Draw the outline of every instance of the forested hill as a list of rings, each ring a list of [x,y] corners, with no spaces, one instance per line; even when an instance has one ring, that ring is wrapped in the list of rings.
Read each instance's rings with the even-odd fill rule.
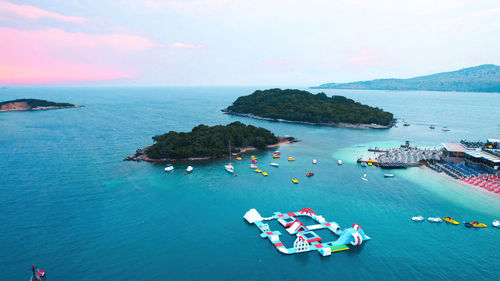
[[[387,127],[391,125],[393,120],[393,114],[378,108],[368,106],[342,96],[336,96],[328,97],[325,93],[313,94],[307,91],[292,89],[283,90],[279,89],[271,89],[267,90],[257,90],[251,95],[239,97],[234,103],[223,111],[230,114],[261,118],[278,121],[298,122],[315,124],[319,125],[342,126],[348,124],[357,125],[367,125],[363,127]]]
[[[73,104],[67,103],[60,103],[37,99],[18,99],[15,100],[0,102],[0,111],[21,111],[36,110],[49,109],[64,108],[79,107]]]
[[[266,129],[250,125],[246,125],[240,122],[234,122],[227,125],[208,126],[204,125],[199,125],[193,128],[191,132],[179,132],[171,131],[165,134],[152,137],[155,143],[151,146],[145,149],[146,155],[152,159],[171,159],[204,158],[216,158],[229,154],[228,143],[231,140],[232,152],[239,152],[239,148],[244,147],[253,147],[259,149],[267,148],[266,146],[278,143],[278,138],[271,132]]]
[[[365,81],[361,81],[345,83],[331,83],[323,84],[317,87],[311,87],[318,89],[358,89],[381,90],[412,90],[435,91],[450,91],[473,92],[500,92],[500,66],[490,64],[480,65],[481,66],[467,68],[456,71],[439,73],[431,75],[416,77],[408,79],[380,79]]]

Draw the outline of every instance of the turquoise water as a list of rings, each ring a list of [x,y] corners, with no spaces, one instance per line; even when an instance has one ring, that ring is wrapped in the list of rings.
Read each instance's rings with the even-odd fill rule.
[[[48,272],[49,280],[72,280],[76,277],[88,280],[300,280],[304,279],[375,280],[496,280],[499,274],[500,229],[467,229],[462,226],[411,222],[410,216],[451,216],[459,220],[477,220],[490,224],[493,219],[500,219],[500,198],[451,181],[420,168],[395,172],[396,178],[384,179],[382,169],[357,167],[354,160],[370,145],[396,145],[408,140],[418,146],[439,146],[440,142],[483,139],[500,136],[500,95],[491,93],[386,92],[382,91],[327,91],[328,94],[342,94],[362,102],[382,107],[413,125],[385,130],[362,130],[275,123],[225,115],[219,112],[237,97],[251,93],[254,88],[11,88],[0,91],[0,100],[28,97],[83,104],[84,108],[34,112],[0,113],[0,258],[1,280],[27,280],[31,263],[38,264]],[[199,124],[225,124],[236,120],[268,128],[277,134],[296,136],[302,142],[281,147],[280,168],[268,167],[272,152],[258,152],[259,163],[270,176],[258,175],[248,168],[248,159],[235,163],[237,178],[223,170],[224,161],[191,164],[196,170],[186,177],[183,172],[188,163],[177,164],[174,173],[164,174],[162,166],[146,163],[122,162],[123,158],[151,142],[151,136],[173,130],[186,131]],[[265,217],[276,211],[295,211],[307,206],[344,227],[359,223],[372,239],[361,248],[323,257],[314,252],[288,256],[279,254],[267,240],[260,238],[258,229],[245,223],[241,216],[250,208],[255,208]],[[292,163],[284,161],[290,154],[298,160]],[[298,186],[291,183],[292,176],[300,179]],[[442,132],[439,126],[448,126],[452,131]],[[317,174],[311,178],[304,177],[310,170]],[[339,158],[346,162],[342,167],[335,164]],[[369,182],[359,180],[366,171]],[[311,163],[313,157],[320,161],[315,167]],[[438,126],[436,130],[427,129],[430,124]]]

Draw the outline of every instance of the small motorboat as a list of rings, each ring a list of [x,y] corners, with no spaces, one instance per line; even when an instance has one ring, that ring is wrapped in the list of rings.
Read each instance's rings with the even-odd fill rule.
[[[471,228],[472,227],[471,223],[467,222],[464,222],[464,226],[467,228]]]
[[[441,223],[442,221],[443,220],[439,217],[429,217],[428,220],[429,222],[436,223]]]
[[[366,162],[361,162],[361,166],[363,167],[367,167],[367,166]]]
[[[243,160],[242,159],[242,157],[237,157],[236,159],[239,161]]]
[[[342,160],[339,159],[337,162],[338,165],[342,165]]]
[[[281,154],[280,151],[276,151],[275,150],[274,155],[280,155]]]
[[[252,169],[257,169],[257,165],[253,164],[251,164],[250,167]]]
[[[478,221],[473,221],[475,222],[470,223],[471,226],[477,228],[486,228],[487,226],[486,224],[477,222]]]
[[[317,164],[317,160],[315,159],[313,159],[312,164]]]
[[[252,155],[250,158],[252,160],[257,160],[258,158]]]
[[[193,167],[192,166],[188,166],[186,170],[189,174],[190,173],[193,171]]]
[[[167,164],[167,165],[164,170],[166,171],[164,172],[169,172],[173,170],[174,170],[174,166],[171,164]]]
[[[266,172],[262,172],[263,177],[264,176],[268,176],[268,173]]]
[[[500,220],[494,220],[492,223],[493,226],[499,228],[500,228]]]
[[[371,166],[374,164],[372,162],[367,162],[369,163],[366,165]]]
[[[258,169],[254,169],[254,172],[261,173],[262,173],[262,170]]]
[[[292,181],[294,184],[298,184],[300,182],[295,178],[293,178]]]
[[[280,165],[277,163],[272,162],[268,165],[275,167],[278,167]]]
[[[430,125],[429,129],[430,128],[431,129],[435,129],[435,126],[434,125]]]
[[[288,159],[286,160],[291,161],[295,161],[295,158],[293,157],[288,157]]]
[[[443,127],[442,130],[443,131],[448,132],[446,131],[450,131],[450,129],[446,127]]]
[[[404,122],[404,125],[402,126],[409,126],[411,125],[407,122]]]
[[[394,174],[384,174],[384,177],[387,177],[385,178],[390,177],[394,177]]]
[[[314,175],[314,173],[310,172],[305,175],[308,177],[310,177]]]
[[[412,217],[412,220],[416,222],[420,222],[424,221],[424,217],[422,216],[416,216]]]
[[[252,160],[249,162],[254,163],[258,163],[258,161],[256,160]]]
[[[456,225],[460,224],[459,223],[459,222],[455,220],[450,217],[444,217],[443,220],[444,221],[451,224]]]
[[[46,271],[41,270],[37,267],[33,265],[32,266],[31,271],[32,269],[32,275],[30,279],[30,281],[40,281],[45,280],[46,273],[44,272]]]
[[[280,155],[278,155],[274,154],[276,155],[271,156],[276,159],[280,158]]]

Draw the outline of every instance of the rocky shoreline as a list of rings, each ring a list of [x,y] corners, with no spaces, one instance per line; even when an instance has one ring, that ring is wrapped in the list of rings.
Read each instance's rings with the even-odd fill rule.
[[[149,158],[144,151],[149,147],[146,147],[141,149],[137,149],[135,154],[126,157],[122,161],[134,161],[139,162],[143,161],[153,163],[178,162],[204,161],[214,160],[218,159],[222,159],[227,157],[227,155],[223,155],[210,157],[192,157],[180,159],[172,159],[168,158],[156,159]],[[268,149],[296,142],[299,141],[292,137],[278,137],[279,140],[278,143],[271,145],[267,145],[266,148]],[[233,153],[233,156],[238,156],[246,153],[252,151],[257,151],[258,149],[254,147],[241,147],[238,153]]]
[[[279,119],[269,118],[258,116],[248,113],[238,113],[226,110],[222,110],[223,113],[230,115],[245,117],[261,120],[279,122],[301,124],[320,126],[340,127],[345,128],[368,129],[388,129],[394,126],[396,122],[396,119],[393,119],[389,125],[382,125],[371,123],[373,124],[363,124],[341,123],[343,122],[337,123],[318,123],[303,121],[294,121],[283,119]]]
[[[60,109],[71,108],[75,108],[84,107],[79,105],[63,106],[44,106],[32,107],[25,102],[13,102],[11,103],[3,104],[0,108],[0,112],[19,111],[32,111],[49,110]]]

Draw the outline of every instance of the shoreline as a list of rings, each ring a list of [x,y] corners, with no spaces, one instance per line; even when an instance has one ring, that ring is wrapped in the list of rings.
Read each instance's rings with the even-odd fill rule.
[[[367,129],[389,129],[395,125],[397,119],[393,119],[389,125],[381,125],[373,123],[371,124],[367,124],[359,123],[355,124],[351,123],[345,123],[341,122],[337,123],[318,123],[303,121],[294,121],[283,119],[279,119],[263,117],[251,114],[252,113],[238,113],[225,110],[221,110],[225,114],[244,117],[267,121],[288,123],[301,124],[319,126],[339,127],[344,128]]]
[[[209,161],[227,158],[227,155],[216,156],[200,157],[191,157],[179,159],[172,159],[168,158],[156,159],[149,158],[145,153],[147,147],[140,149],[136,150],[136,153],[123,159],[123,161],[130,161],[155,163],[176,162],[202,161]],[[278,143],[266,146],[264,150],[298,142],[295,138],[278,137]],[[248,152],[254,151],[258,151],[259,149],[252,147],[240,147],[240,152],[232,153],[232,156],[237,156],[242,155]]]
[[[72,106],[50,106],[44,107],[26,108],[16,108],[18,107],[4,109],[0,109],[0,112],[4,112],[23,111],[35,111],[50,110],[61,109],[76,108],[80,108],[85,106],[78,105],[74,105]]]

